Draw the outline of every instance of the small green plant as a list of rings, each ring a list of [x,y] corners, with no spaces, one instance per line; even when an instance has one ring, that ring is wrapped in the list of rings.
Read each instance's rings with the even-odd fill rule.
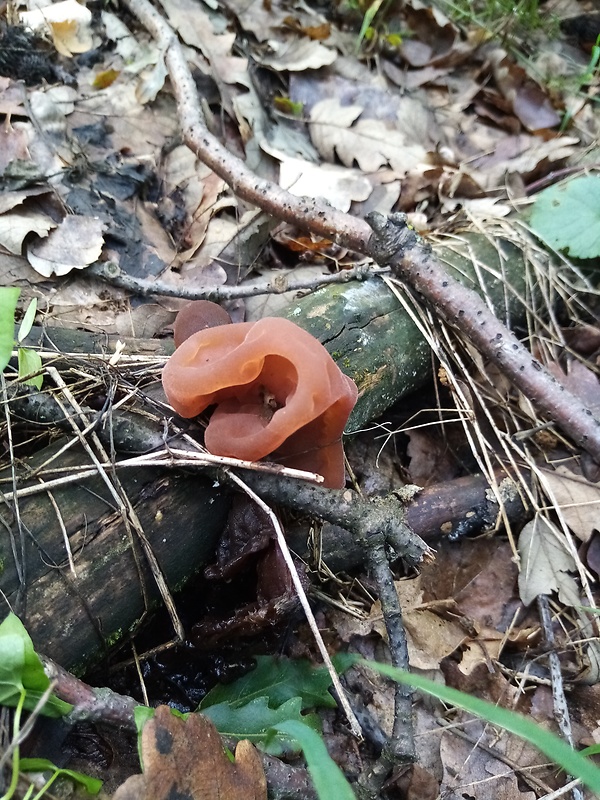
[[[590,174],[572,178],[543,190],[537,195],[530,218],[531,229],[545,242],[556,249],[566,251],[572,257],[584,259],[600,257],[600,174]]]
[[[322,800],[327,800],[334,797],[338,800],[355,800],[355,795],[349,783],[340,769],[331,758],[320,735],[303,723],[295,720],[289,720],[275,726],[274,732],[288,735],[300,745],[307,763],[308,770],[313,781],[318,797]]]
[[[384,0],[374,0],[365,10],[361,27],[356,44],[356,52],[359,52],[362,43],[365,38],[371,38],[373,34],[372,23],[380,8]]]
[[[67,774],[78,782],[83,784],[90,793],[97,794],[101,786],[101,782],[79,773],[62,770],[45,760],[20,759],[19,737],[23,712],[27,710],[51,717],[61,717],[70,712],[73,707],[52,695],[50,682],[44,671],[42,664],[34,649],[32,641],[20,620],[12,612],[0,625],[0,705],[14,707],[13,720],[12,769],[9,784],[1,800],[11,800],[17,790],[19,771],[48,771],[52,773],[45,786],[35,794],[34,800],[38,800],[52,783],[62,774]],[[31,785],[26,794],[24,800],[29,800],[37,790]]]
[[[227,686],[217,686],[204,699],[199,710],[210,717],[210,710],[219,708],[221,732],[235,737],[252,739],[269,752],[302,750],[320,800],[327,800],[333,796],[338,800],[351,800],[355,797],[351,785],[329,755],[319,731],[317,718],[300,713],[309,708],[336,705],[329,691],[330,680],[325,668],[314,668],[307,662],[259,656],[256,670]],[[26,708],[48,716],[59,717],[71,712],[72,706],[52,696],[50,683],[25,628],[14,614],[10,614],[0,626],[0,705],[15,707],[13,726],[13,770],[9,787],[0,800],[10,800],[14,797],[20,770],[50,771],[51,775],[46,784],[36,795],[32,786],[25,796],[25,800],[38,800],[59,775],[63,774],[82,784],[91,795],[99,791],[101,783],[80,773],[60,769],[44,759],[19,759],[18,737],[22,712]],[[451,688],[384,664],[362,661],[366,666],[397,681],[414,687],[456,707],[461,708],[531,743],[567,773],[577,778],[596,794],[600,794],[600,769],[587,756],[600,751],[597,745],[580,752],[575,751],[559,738],[524,716]],[[139,734],[154,713],[154,709],[139,705],[134,711]],[[338,660],[337,668],[342,671],[358,660],[354,657],[346,656]]]
[[[33,792],[36,791],[30,786],[23,800],[40,800],[43,796],[51,787],[57,779],[64,777],[70,779],[72,782],[80,784],[90,795],[97,795],[102,787],[102,781],[77,771],[61,768],[57,766],[47,759],[39,758],[22,758],[19,763],[19,768],[23,772],[50,773],[46,782],[34,796]]]
[[[578,78],[579,82],[579,89],[591,83],[598,77],[600,60],[600,34],[599,34],[592,48],[589,61],[585,70]]]
[[[37,302],[35,298],[30,301],[20,325],[16,339],[14,334],[16,309],[21,289],[14,287],[0,287],[0,372],[4,371],[9,362],[16,343],[18,358],[18,373],[20,378],[39,372],[42,367],[41,359],[38,353],[31,349],[20,346],[31,330],[37,310]],[[33,386],[40,390],[43,382],[43,375],[37,374],[24,380],[25,384]]]
[[[372,48],[374,43],[386,43],[389,47],[396,48],[402,43],[403,37],[399,31],[389,30],[383,20],[390,5],[389,0],[373,0],[369,2],[362,0],[354,0],[347,5],[354,11],[362,15],[362,22],[355,46],[355,53],[359,53],[364,43],[369,42]],[[374,26],[375,16],[378,16],[378,26]]]
[[[457,22],[473,24],[491,32],[518,35],[541,29],[550,37],[555,36],[559,30],[557,17],[544,13],[540,13],[539,0],[520,0],[516,3],[511,0],[459,0],[443,0],[440,4],[444,11]]]
[[[336,800],[354,800],[355,796],[349,783],[328,753],[320,733],[320,722],[317,715],[303,712],[320,707],[335,707],[336,703],[329,691],[331,680],[325,667],[315,668],[307,661],[259,656],[254,670],[230,684],[216,686],[203,699],[198,710],[213,722],[221,734],[238,739],[246,739],[256,744],[267,753],[277,755],[302,751],[319,797],[323,800],[336,796]],[[139,747],[143,726],[154,714],[154,709],[139,705],[135,710]],[[338,671],[342,672],[357,660],[352,656],[334,658]],[[185,718],[189,716],[172,709],[172,713]]]
[[[593,83],[598,77],[600,73],[600,36],[599,34],[590,54],[590,58],[586,67],[582,73],[571,78],[568,83],[570,90],[578,95],[584,87]],[[564,115],[561,124],[560,133],[564,132],[571,122],[573,115],[572,111],[567,110]]]

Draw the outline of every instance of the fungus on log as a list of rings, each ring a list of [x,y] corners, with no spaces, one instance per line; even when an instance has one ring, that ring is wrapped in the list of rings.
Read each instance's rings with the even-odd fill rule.
[[[358,395],[355,383],[342,372],[319,341],[289,320],[278,318],[266,318],[254,323],[234,323],[198,330],[179,345],[163,370],[163,385],[170,404],[181,417],[192,418],[215,404],[205,435],[205,445],[212,454],[248,460],[258,460],[267,457],[287,466],[319,473],[323,476],[327,487],[340,488],[344,485],[343,431]]]
[[[205,300],[196,300],[185,305],[178,313],[174,325],[174,343],[176,348],[197,331],[204,329],[232,323],[231,318],[227,311],[216,303]]]

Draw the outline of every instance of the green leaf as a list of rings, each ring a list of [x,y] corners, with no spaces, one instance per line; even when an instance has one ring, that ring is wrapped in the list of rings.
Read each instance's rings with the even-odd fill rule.
[[[143,771],[142,740],[142,732],[145,725],[155,714],[155,709],[147,706],[136,706],[134,709],[134,717],[137,733],[137,740],[138,758]]]
[[[568,251],[569,255],[578,258],[594,258],[600,256],[600,176],[588,175],[572,179],[548,188],[538,193],[533,209],[530,222],[532,228],[543,240],[557,249]]]
[[[331,679],[325,667],[315,667],[307,660],[294,660],[269,656],[258,656],[256,669],[229,685],[217,685],[200,702],[199,710],[204,711],[210,706],[227,701],[232,707],[239,707],[257,698],[268,697],[271,707],[276,708],[290,699],[298,697],[302,698],[302,708],[335,707],[336,702],[328,690],[331,685]],[[341,673],[350,667],[356,660],[354,656],[334,658],[337,670]]]
[[[37,298],[33,298],[29,303],[23,318],[19,327],[17,338],[19,344],[27,337],[31,330],[37,311]]]
[[[26,692],[25,707],[31,711],[51,684],[43,669],[41,662],[34,649],[32,641],[20,620],[12,612],[0,625],[0,705],[16,706],[23,693]],[[41,712],[44,716],[57,717],[63,716],[71,711],[73,706],[50,695]]]
[[[585,748],[578,753],[581,755],[587,757],[591,755],[596,755],[600,753],[600,744],[596,744]]]
[[[301,722],[294,720],[289,720],[275,726],[275,730],[290,736],[296,740],[302,748],[307,764],[308,769],[320,800],[329,800],[333,798],[337,800],[355,800],[355,795],[349,783],[338,766],[331,758],[321,737],[313,730]]]
[[[14,344],[14,320],[16,307],[20,293],[20,289],[15,287],[0,287],[0,372],[3,372],[9,362]]]
[[[134,711],[134,718],[138,735],[140,735],[146,722],[153,718],[155,713],[155,709],[151,707],[139,705],[141,706],[135,706]]]
[[[18,370],[19,378],[23,378],[27,375],[37,372],[42,369],[42,361],[38,352],[28,348],[18,348]],[[43,384],[43,375],[41,374],[24,381],[25,385],[31,385],[40,390]]]
[[[290,720],[295,720],[315,730],[320,731],[320,719],[315,715],[301,715],[302,701],[300,697],[292,698],[276,708],[269,708],[270,697],[256,698],[241,706],[235,706],[225,702],[213,705],[201,712],[212,721],[222,735],[248,739],[270,754],[279,756],[285,752],[291,752],[295,750],[287,737],[279,736],[274,737],[268,735],[269,730],[275,728],[279,723]]]
[[[41,758],[24,758],[19,760],[19,767],[21,771],[28,772],[45,772],[49,771],[58,776],[65,776],[82,785],[88,793],[94,795],[98,794],[104,783],[100,780],[79,772],[58,767],[48,760]]]
[[[529,719],[521,715],[459,691],[453,688],[444,686],[422,677],[408,673],[393,667],[365,660],[364,664],[375,671],[388,676],[398,682],[413,686],[443,701],[465,710],[516,735],[532,744],[553,761],[564,769],[568,774],[578,778],[595,793],[600,793],[600,768],[577,752],[555,735],[545,730]]]

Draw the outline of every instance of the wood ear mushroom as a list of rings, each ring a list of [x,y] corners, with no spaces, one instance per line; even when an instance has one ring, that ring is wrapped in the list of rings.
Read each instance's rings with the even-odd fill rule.
[[[163,386],[168,399],[175,411],[184,418],[194,417],[212,405],[216,406],[205,433],[205,445],[212,454],[257,461],[266,457],[290,467],[316,472],[324,476],[326,488],[342,488],[344,484],[344,464],[342,434],[358,394],[356,384],[342,372],[319,341],[291,321],[281,318],[265,318],[257,322],[228,324],[197,331],[179,345],[163,369]]]
[[[231,324],[232,320],[227,311],[217,304],[206,300],[197,300],[189,303],[181,309],[177,315],[174,326],[174,344],[177,349],[184,341],[197,331],[226,324]]]

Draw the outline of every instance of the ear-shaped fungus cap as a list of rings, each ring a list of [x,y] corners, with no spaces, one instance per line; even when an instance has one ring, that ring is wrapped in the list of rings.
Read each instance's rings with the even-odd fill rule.
[[[176,412],[184,418],[192,418],[212,405],[216,405],[205,433],[205,445],[212,454],[256,461],[268,455],[287,466],[319,473],[325,478],[325,487],[342,488],[344,484],[344,463],[341,437],[350,413],[357,399],[357,388],[354,382],[342,372],[318,340],[292,322],[281,318],[265,318],[255,323],[237,323],[198,331],[180,345],[164,367],[162,379],[167,398]]]
[[[174,342],[176,349],[188,338],[198,331],[206,328],[233,323],[227,311],[217,304],[206,300],[197,300],[189,303],[180,310],[176,317],[174,325]]]

